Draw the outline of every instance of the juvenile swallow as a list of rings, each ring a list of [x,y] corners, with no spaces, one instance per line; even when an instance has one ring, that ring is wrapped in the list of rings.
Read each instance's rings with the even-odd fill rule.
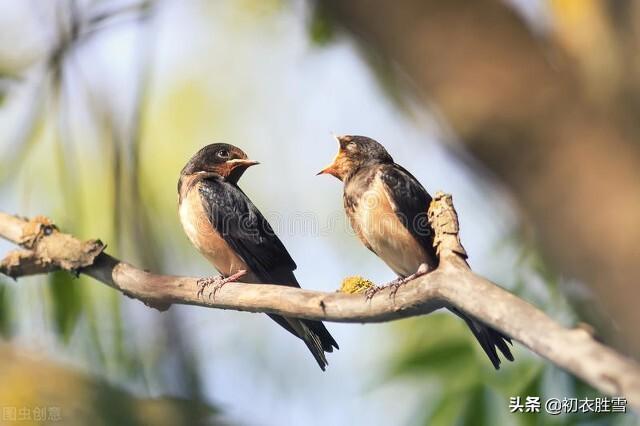
[[[427,219],[427,214],[432,198],[415,177],[395,162],[383,146],[374,140],[363,136],[341,136],[336,138],[339,144],[339,150],[332,163],[317,174],[331,174],[344,183],[343,201],[345,210],[352,227],[365,246],[383,260],[399,277],[394,284],[401,284],[416,276],[429,272],[437,267],[438,260],[433,243],[433,231]],[[509,360],[513,362],[513,357],[506,342],[511,343],[510,338],[454,308],[448,308],[465,321],[496,369],[499,369],[500,361],[496,348]]]
[[[236,184],[248,167],[259,163],[247,158],[246,154],[237,147],[227,144],[218,143],[206,146],[197,152],[182,169],[178,185],[180,221],[190,241],[200,252],[227,279],[212,279],[204,284],[216,284],[216,291],[231,278],[235,279],[243,271],[247,272],[237,280],[248,283],[266,283],[296,287],[300,287],[293,272],[296,268],[296,264],[265,218],[242,190]],[[304,341],[322,370],[328,365],[325,352],[332,352],[338,345],[322,322],[285,317],[269,314],[270,317],[292,334]]]

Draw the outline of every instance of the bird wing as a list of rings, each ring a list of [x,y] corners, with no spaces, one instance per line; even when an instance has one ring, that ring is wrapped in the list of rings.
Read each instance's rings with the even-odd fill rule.
[[[215,179],[205,179],[199,188],[205,210],[212,225],[228,244],[245,262],[249,268],[262,282],[296,287],[300,287],[293,272],[297,266],[284,246],[262,214],[241,189],[233,184]],[[331,352],[339,346],[322,322],[270,315],[269,316],[284,328],[304,341],[323,371],[328,364],[323,351]]]
[[[266,219],[241,189],[235,185],[230,183],[207,178],[199,188],[205,209],[211,223],[229,245],[245,262],[252,272],[265,282],[299,287],[293,272],[297,266],[284,246]]]
[[[383,183],[393,209],[399,219],[406,228],[434,260],[437,259],[433,243],[433,231],[429,223],[427,214],[432,198],[425,189],[413,175],[401,166],[396,164],[383,166],[380,172],[379,177]]]

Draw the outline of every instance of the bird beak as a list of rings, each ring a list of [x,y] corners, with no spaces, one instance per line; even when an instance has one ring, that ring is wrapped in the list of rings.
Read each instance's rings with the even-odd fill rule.
[[[226,161],[226,163],[230,168],[231,170],[235,169],[239,167],[245,169],[251,166],[261,164],[257,161],[248,159],[234,159]]]
[[[334,158],[332,163],[320,171],[315,175],[329,174],[339,178],[338,171],[337,173],[336,163],[342,151],[341,136],[337,136],[336,134],[332,132],[332,137],[338,142],[339,146],[339,150]]]
[[[248,167],[259,164],[259,162],[254,160],[246,159],[234,159],[224,162],[224,171],[220,174],[225,177],[228,181],[236,184]]]
[[[331,164],[323,169],[315,175],[329,174],[337,177],[337,173],[334,167],[334,163]]]

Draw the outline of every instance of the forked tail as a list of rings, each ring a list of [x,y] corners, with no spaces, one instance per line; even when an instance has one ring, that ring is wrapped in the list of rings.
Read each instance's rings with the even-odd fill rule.
[[[500,332],[478,321],[471,318],[462,312],[454,308],[450,308],[450,310],[465,321],[472,332],[489,358],[496,370],[500,367],[501,361],[499,357],[497,349],[502,353],[504,357],[510,361],[515,361],[508,344],[512,344],[511,339]]]

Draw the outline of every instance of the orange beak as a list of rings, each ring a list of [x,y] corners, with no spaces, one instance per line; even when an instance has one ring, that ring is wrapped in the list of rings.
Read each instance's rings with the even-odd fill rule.
[[[339,146],[339,150],[333,160],[331,164],[327,166],[315,175],[329,174],[338,178],[339,177],[336,164],[342,152],[341,141],[341,136],[338,136],[332,133],[333,138],[338,142]]]
[[[334,163],[331,164],[323,169],[315,175],[329,174],[337,177],[337,172],[335,169]]]

